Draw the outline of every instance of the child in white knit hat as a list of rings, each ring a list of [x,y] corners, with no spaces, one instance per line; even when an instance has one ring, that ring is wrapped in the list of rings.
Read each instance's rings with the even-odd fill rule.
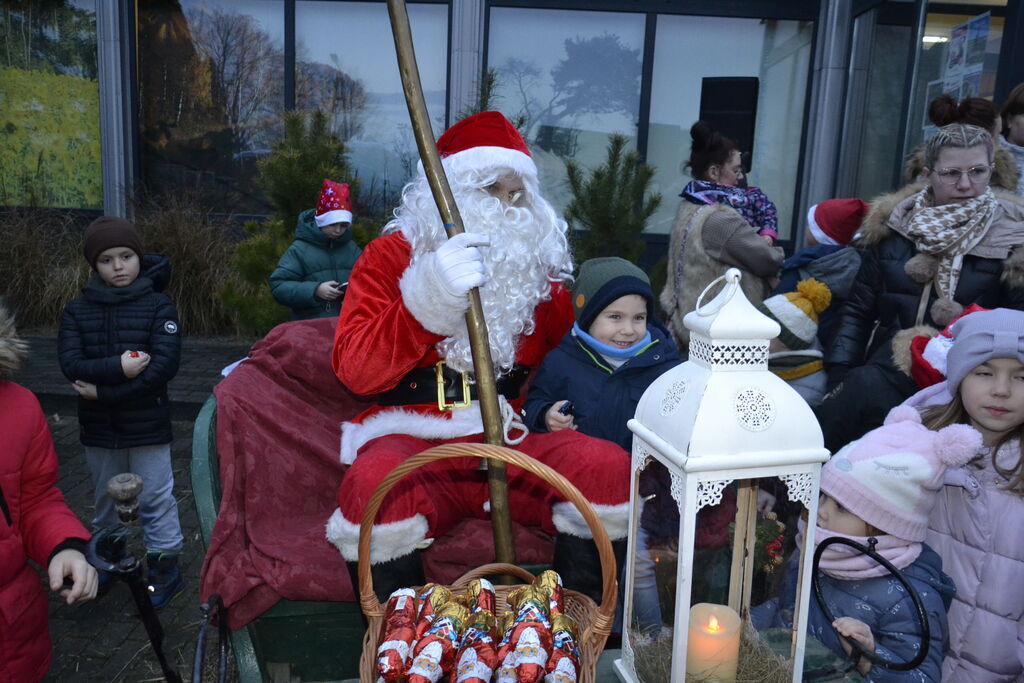
[[[780,336],[770,341],[769,370],[784,380],[793,388],[813,407],[820,403],[826,392],[827,377],[824,370],[822,349],[817,337],[819,316],[831,303],[832,295],[827,285],[813,278],[808,278],[798,283],[795,291],[769,297],[758,306],[761,311],[778,322],[781,327]]]
[[[823,467],[815,543],[834,537],[848,538],[869,547],[874,541],[875,551],[895,566],[918,594],[926,612],[930,636],[926,645],[922,640],[923,629],[913,603],[902,584],[874,559],[846,545],[832,544],[823,551],[818,569],[822,593],[834,620],[829,622],[816,600],[809,601],[808,632],[841,657],[852,652],[848,640],[855,640],[861,648],[891,662],[911,661],[923,646],[929,649],[923,662],[907,673],[873,665],[862,657],[857,668],[872,681],[939,681],[947,628],[947,609],[956,587],[943,572],[941,558],[924,543],[930,513],[949,467],[959,466],[974,457],[981,445],[981,434],[967,425],[954,424],[934,433],[923,426],[918,411],[902,406],[891,411],[884,425],[838,451]],[[755,609],[753,616],[757,628],[791,626],[797,562],[791,560],[779,597]],[[796,540],[802,546],[805,525],[801,522]]]

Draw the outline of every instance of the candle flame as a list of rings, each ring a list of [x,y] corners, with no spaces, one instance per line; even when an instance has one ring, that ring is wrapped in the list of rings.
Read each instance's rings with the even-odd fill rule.
[[[721,626],[717,618],[711,614],[709,622],[706,629],[710,633],[716,633],[721,631]]]

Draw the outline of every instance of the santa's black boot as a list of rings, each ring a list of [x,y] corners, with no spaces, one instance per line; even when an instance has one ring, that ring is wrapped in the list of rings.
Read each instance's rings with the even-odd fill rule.
[[[553,568],[561,576],[564,587],[587,595],[600,605],[603,584],[601,563],[594,540],[563,533],[556,536],[553,564]],[[616,579],[621,572],[626,553],[627,539],[620,539],[611,543],[617,566],[614,570]]]
[[[424,584],[425,580],[420,551],[415,550],[411,553],[379,564],[373,564],[370,568],[374,591],[380,603],[385,605],[391,593],[400,588],[419,587]],[[358,570],[358,562],[346,562],[357,601],[359,599]]]

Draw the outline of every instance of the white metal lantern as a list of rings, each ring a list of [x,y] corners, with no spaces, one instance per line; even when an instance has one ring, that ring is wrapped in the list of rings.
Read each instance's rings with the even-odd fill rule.
[[[663,374],[644,393],[629,427],[633,432],[631,512],[621,659],[616,661],[617,672],[626,682],[735,681],[741,637],[747,642],[743,656],[752,657],[750,644],[761,638],[750,624],[751,610],[763,596],[754,594],[758,487],[770,484],[806,509],[807,519],[816,520],[821,465],[828,457],[819,426],[810,408],[797,392],[768,370],[769,342],[781,332],[778,324],[758,311],[742,294],[738,269],[730,269],[706,288],[683,322],[690,331],[689,360]],[[810,523],[800,553],[791,628],[774,632],[775,648],[761,647],[759,657],[767,650],[782,670],[792,669],[792,681],[801,681],[810,581],[810,561],[815,524]],[[656,548],[641,520],[645,506],[651,508],[656,523],[672,517],[659,514],[667,505],[680,517]],[[661,473],[665,488],[653,497],[641,490],[641,474],[654,462],[653,473]],[[724,287],[713,300],[701,305],[709,290],[724,279]],[[714,522],[698,524],[698,512]],[[732,530],[721,531],[723,516]],[[704,533],[711,527],[718,528],[717,536]]]

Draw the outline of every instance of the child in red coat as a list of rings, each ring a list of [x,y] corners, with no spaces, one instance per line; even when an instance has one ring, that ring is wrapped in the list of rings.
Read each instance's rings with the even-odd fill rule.
[[[38,681],[47,672],[52,656],[47,624],[47,598],[28,559],[47,569],[49,588],[60,592],[68,604],[91,599],[96,595],[98,580],[96,571],[86,560],[84,552],[90,534],[66,504],[62,494],[55,486],[58,478],[56,453],[46,420],[38,401],[30,391],[5,379],[19,364],[26,347],[16,335],[13,319],[0,303],[0,429],[4,442],[0,452],[0,681]],[[71,579],[71,588],[62,588],[66,577]]]

